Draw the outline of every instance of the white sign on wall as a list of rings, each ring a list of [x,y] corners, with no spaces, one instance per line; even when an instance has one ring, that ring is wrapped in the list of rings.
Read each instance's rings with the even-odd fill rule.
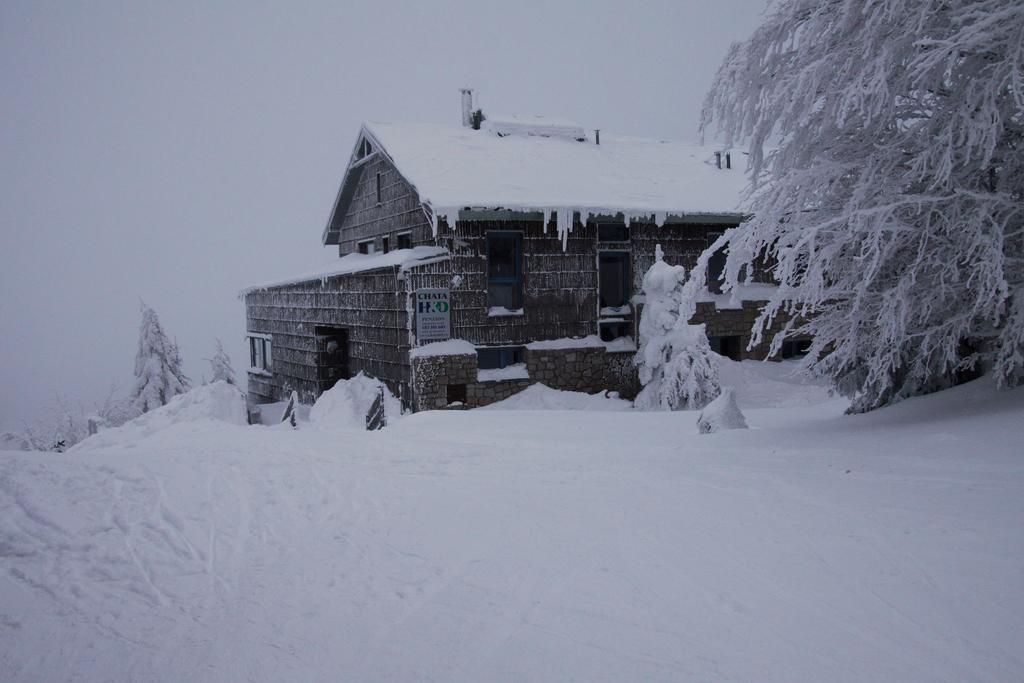
[[[416,290],[414,297],[417,342],[445,340],[449,339],[451,334],[450,321],[450,289],[425,288]]]

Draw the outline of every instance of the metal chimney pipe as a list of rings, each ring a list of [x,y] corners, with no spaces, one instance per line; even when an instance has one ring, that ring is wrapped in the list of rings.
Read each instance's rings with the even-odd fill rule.
[[[461,94],[462,124],[463,127],[472,128],[473,125],[472,116],[473,103],[472,88],[464,88],[460,90]]]
[[[722,168],[721,159],[722,155],[721,152],[715,152],[716,163],[716,167],[720,169]]]
[[[600,145],[600,129],[596,129],[594,130],[595,136],[595,143],[596,145]]]
[[[725,157],[726,165],[726,169],[731,169],[731,155],[730,153],[726,153]]]

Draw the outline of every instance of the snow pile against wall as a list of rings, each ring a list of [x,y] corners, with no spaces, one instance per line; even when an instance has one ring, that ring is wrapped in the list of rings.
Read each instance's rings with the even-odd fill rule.
[[[731,388],[725,388],[718,397],[704,408],[697,421],[700,434],[706,434],[735,429],[748,429],[746,421],[736,402],[735,390]]]
[[[582,411],[625,411],[633,409],[631,402],[620,398],[613,392],[590,394],[579,392],[556,390],[542,384],[534,384],[511,397],[502,401],[477,409],[478,410],[499,410],[542,411],[559,410]]]
[[[321,394],[310,410],[309,415],[310,424],[319,429],[347,429],[365,430],[366,426],[365,420],[369,409],[377,397],[382,383],[359,372],[354,378],[339,381],[329,390]],[[401,416],[401,403],[384,385],[385,417],[389,423]]]
[[[248,419],[245,398],[240,389],[223,381],[219,381],[194,388],[173,398],[165,405],[148,412],[119,427],[101,432],[84,440],[71,449],[71,451],[86,451],[134,443],[177,424],[207,420],[215,420],[237,425],[248,425]]]
[[[606,346],[606,343],[601,340],[597,335],[590,335],[586,337],[575,338],[569,337],[531,342],[526,345],[526,348],[530,350],[555,350],[585,348],[597,348]]]
[[[430,343],[419,347],[413,348],[410,352],[410,358],[452,355],[476,355],[476,347],[471,343],[467,341],[459,339],[448,340]]]

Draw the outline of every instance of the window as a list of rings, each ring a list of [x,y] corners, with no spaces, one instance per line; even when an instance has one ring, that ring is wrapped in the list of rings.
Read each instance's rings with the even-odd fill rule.
[[[358,243],[358,252],[362,254],[372,254],[376,252],[375,244],[373,239],[365,240]]]
[[[257,372],[270,372],[272,369],[272,348],[271,339],[270,335],[251,334],[248,336],[250,356],[250,370]]]
[[[721,278],[724,272],[727,252],[727,249],[723,248],[712,254],[708,262],[707,269],[707,287],[709,291],[716,292],[721,292]],[[711,232],[707,234],[707,246],[710,247],[718,238],[722,236],[722,232]]]
[[[381,173],[376,173],[376,200],[377,204],[382,204],[382,188]]]
[[[631,293],[630,291],[629,252],[600,252],[598,257],[599,275],[599,295],[601,308],[620,308],[628,305]]]
[[[625,223],[609,222],[597,222],[599,242],[623,242],[629,240],[629,228]]]
[[[363,159],[371,154],[373,150],[371,144],[364,138],[360,143],[357,152],[356,156],[357,160]]]
[[[506,232],[488,232],[487,238],[488,306],[493,307],[501,306],[511,310],[522,308],[522,299],[521,234]]]
[[[478,369],[499,369],[512,365],[525,362],[525,347],[518,346],[516,347],[483,347],[477,348],[478,364]]]
[[[385,236],[382,239],[382,250],[385,254],[389,253],[389,237]]]
[[[465,404],[467,400],[467,389],[466,384],[450,384],[446,386],[446,400],[448,405],[457,404]]]
[[[741,360],[742,343],[740,336],[712,336],[708,338],[711,350],[721,355],[737,361]]]
[[[397,249],[408,249],[412,248],[411,235],[410,230],[405,232],[401,232],[396,235],[396,245]]]
[[[628,321],[623,320],[619,321],[608,321],[599,323],[600,336],[601,340],[607,342],[626,337],[632,337],[632,324]]]
[[[800,339],[796,340],[787,340],[783,342],[781,353],[782,359],[787,359],[806,356],[809,351],[811,343],[811,339]]]

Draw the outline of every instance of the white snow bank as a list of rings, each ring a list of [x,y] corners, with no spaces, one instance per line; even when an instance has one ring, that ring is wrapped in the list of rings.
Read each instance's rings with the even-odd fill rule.
[[[165,405],[150,411],[116,428],[103,431],[84,440],[69,451],[86,451],[131,444],[177,424],[212,419],[236,425],[248,425],[248,420],[245,397],[238,388],[223,381],[200,386],[175,397]]]
[[[318,269],[291,277],[248,287],[241,292],[242,296],[251,292],[281,286],[316,280],[323,280],[331,277],[358,273],[382,268],[399,266],[404,269],[447,258],[448,250],[442,247],[418,246],[411,249],[394,250],[387,253],[379,253],[369,254],[353,253],[337,259]]]
[[[552,350],[601,347],[607,345],[596,335],[588,335],[590,336],[579,338],[561,338],[557,339],[536,341],[527,344],[525,348],[533,350]]]
[[[799,373],[800,360],[770,361],[759,361],[749,360],[738,362],[722,356],[718,360],[719,383],[723,388],[730,387],[736,389],[738,405],[743,409],[756,408],[783,408],[816,405],[832,399],[826,381],[807,378]]]
[[[353,378],[339,381],[330,389],[322,394],[310,409],[309,422],[317,428],[330,429],[349,429],[366,430],[366,416],[377,395],[382,383],[378,380],[368,377],[361,372]],[[385,416],[389,424],[396,419],[401,418],[401,403],[384,384]]]
[[[632,409],[631,402],[618,397],[616,392],[589,394],[578,392],[557,390],[542,384],[535,384],[502,401],[482,407],[476,410],[496,410],[543,411],[558,410],[581,411],[627,411]]]
[[[734,388],[725,388],[720,395],[704,408],[698,418],[698,429],[701,434],[706,434],[735,429],[748,429],[745,418],[737,405]]]
[[[467,341],[459,339],[452,339],[448,340],[435,342],[411,349],[410,354],[411,358],[435,356],[458,355],[477,355],[476,347],[471,343]]]
[[[503,368],[485,369],[478,370],[478,374],[477,378],[479,382],[525,379],[529,378],[527,367],[525,363],[516,363]]]
[[[281,423],[287,406],[290,401],[280,401],[278,402],[260,404],[256,406],[254,411],[258,417],[259,423],[268,426],[274,426]],[[311,407],[300,403],[296,406],[295,413],[299,422],[308,422],[309,411]]]
[[[69,681],[422,681],[723,681],[865,683],[948,683],[1021,680],[1024,646],[1024,495],[1024,388],[999,392],[987,379],[869,413],[844,417],[837,402],[796,408],[746,410],[751,428],[700,439],[692,416],[634,411],[610,416],[583,411],[424,411],[380,432],[248,429],[208,420],[201,429],[172,429],[134,449],[76,454],[0,453],[0,680]]]

